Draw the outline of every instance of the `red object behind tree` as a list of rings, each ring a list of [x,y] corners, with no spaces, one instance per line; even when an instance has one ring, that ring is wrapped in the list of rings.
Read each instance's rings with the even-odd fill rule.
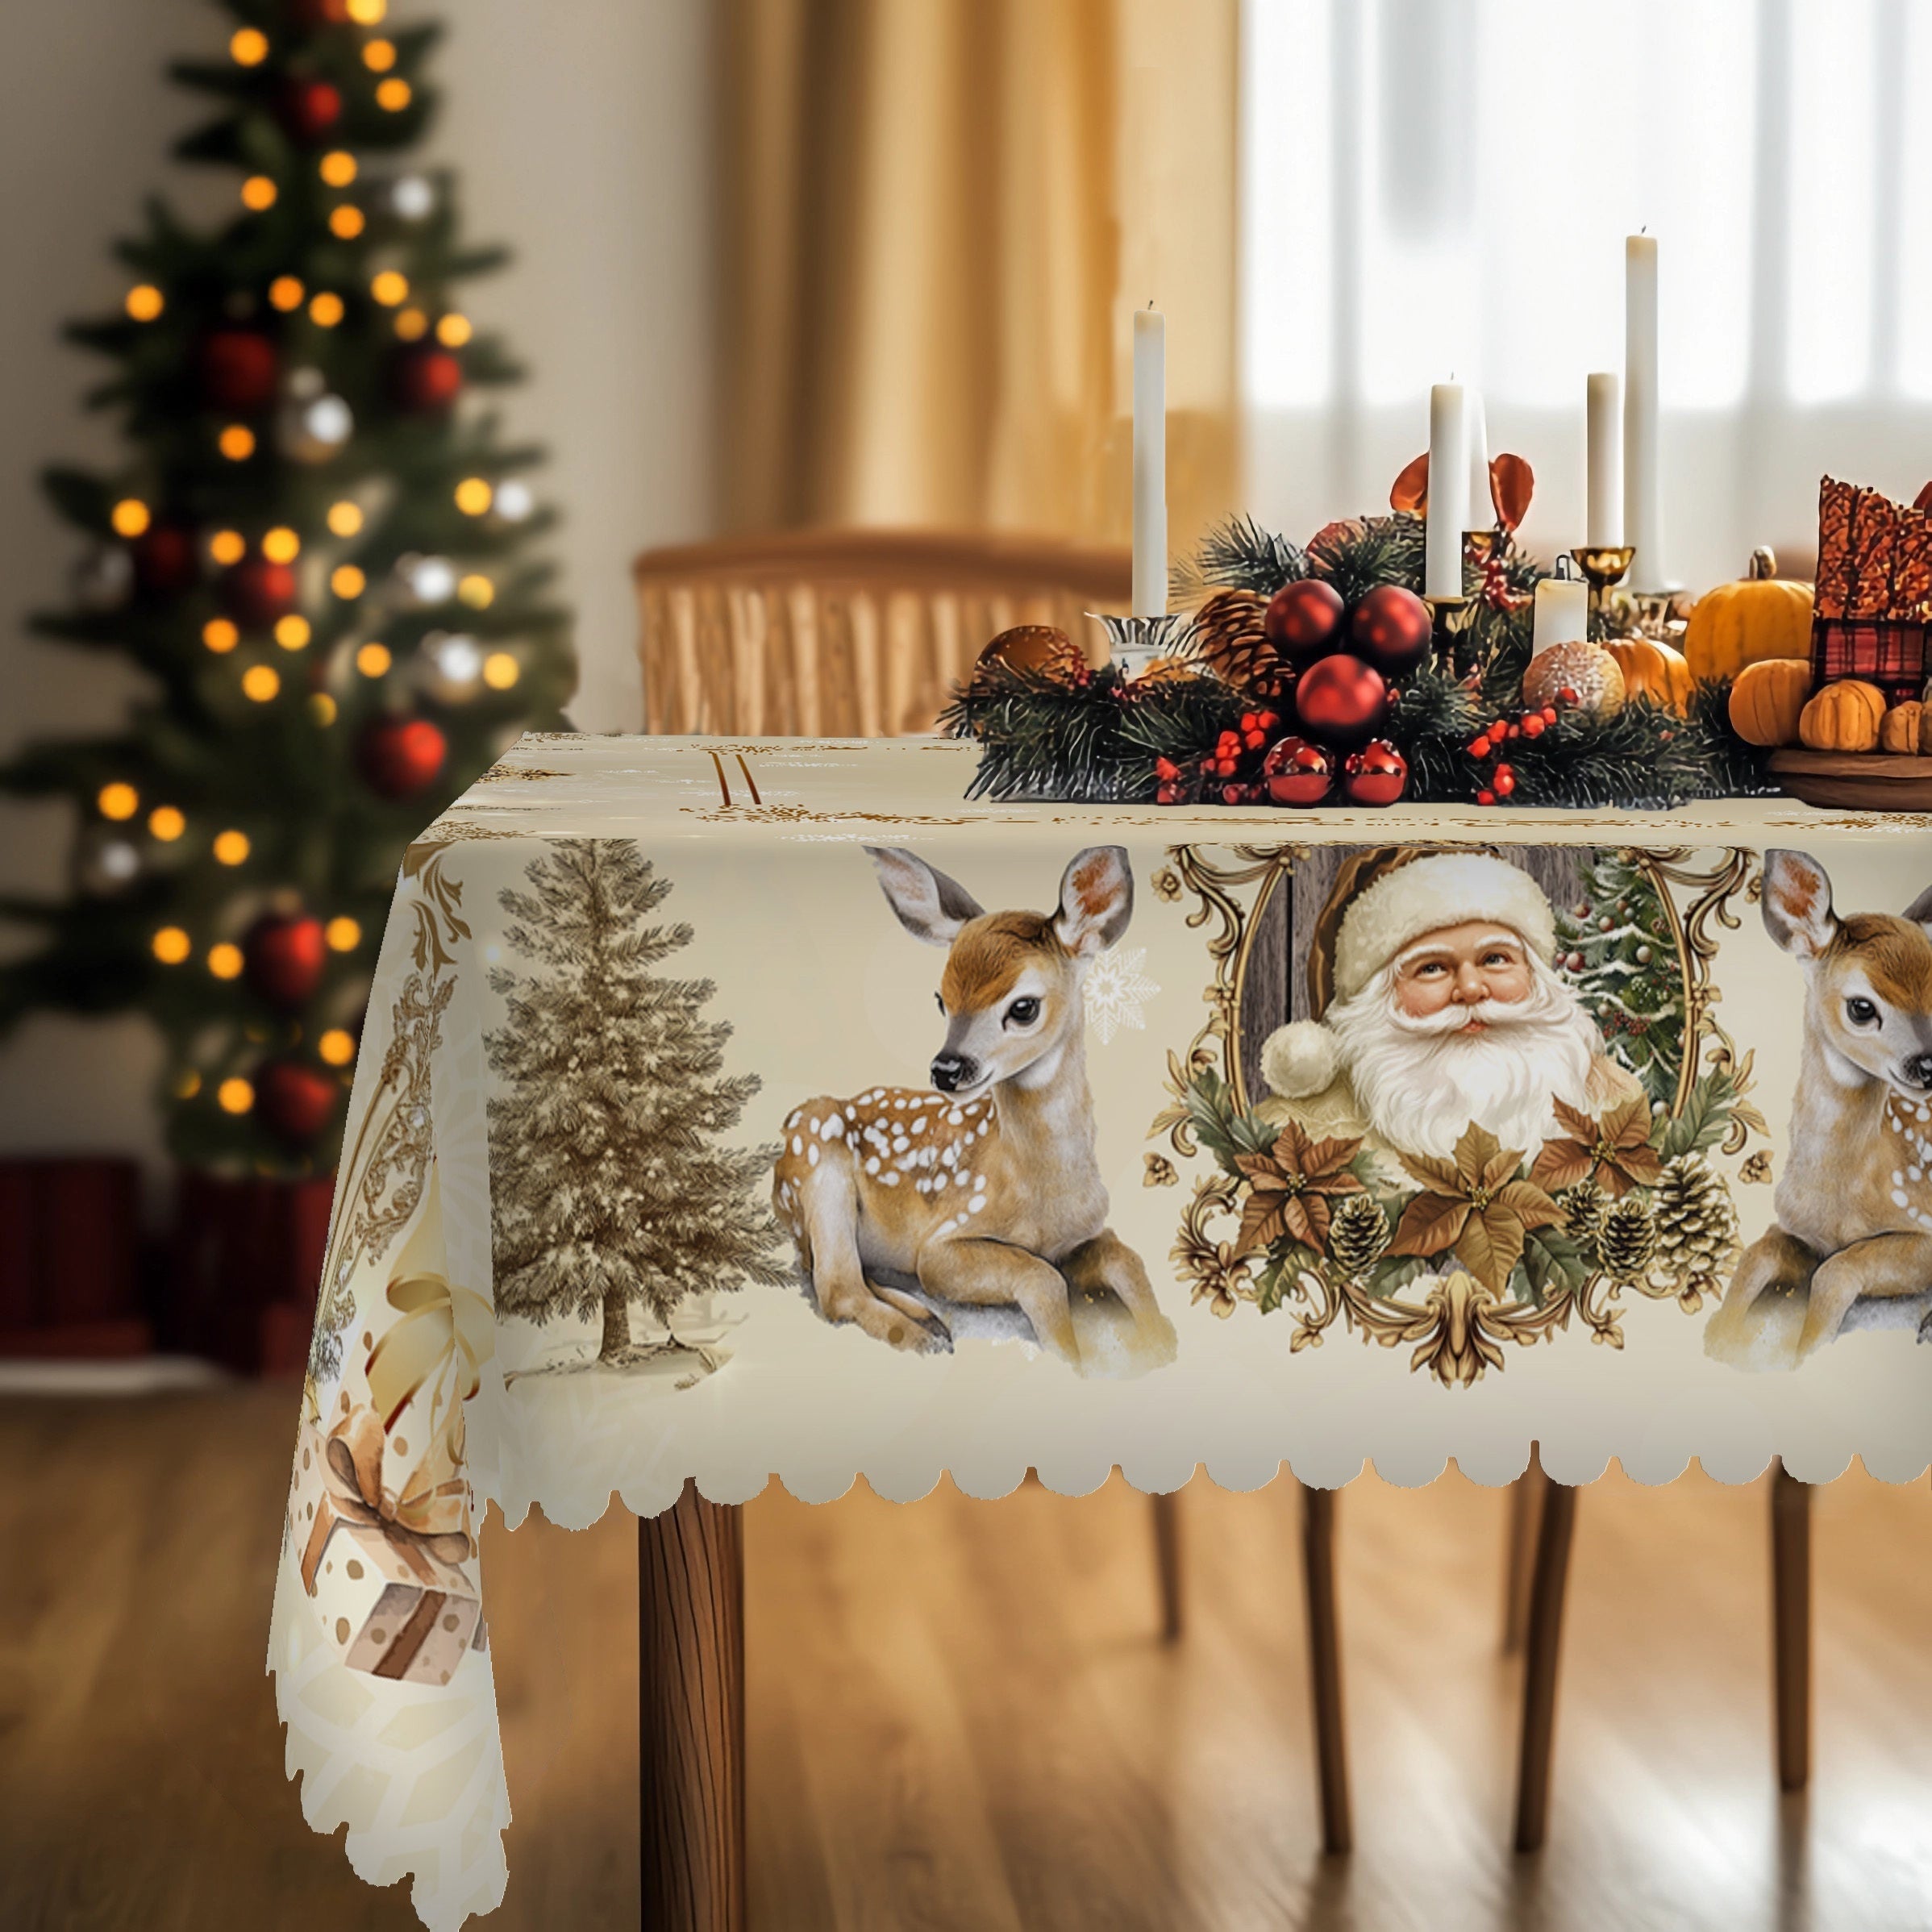
[[[277,398],[280,362],[275,346],[267,336],[251,328],[227,328],[210,331],[202,341],[198,362],[200,390],[204,402],[212,409],[231,414],[255,414],[267,409]]]
[[[142,1310],[139,1174],[135,1162],[118,1157],[32,1157],[0,1162],[0,1355],[104,1356],[144,1353],[152,1344],[152,1333]]]
[[[243,940],[245,976],[252,989],[268,1003],[289,1012],[305,1006],[319,988],[327,966],[327,950],[323,922],[313,914],[269,914],[262,916],[249,928]]]
[[[458,358],[443,348],[419,346],[400,352],[391,369],[391,389],[398,406],[414,414],[430,414],[453,405],[463,386],[463,369]]]
[[[300,1364],[289,1360],[290,1334],[299,1334],[305,1351],[326,1247],[334,1181],[327,1178],[294,1182],[256,1176],[233,1177],[183,1169],[180,1176],[170,1275],[166,1339],[169,1345],[206,1356],[242,1372],[281,1372]]]

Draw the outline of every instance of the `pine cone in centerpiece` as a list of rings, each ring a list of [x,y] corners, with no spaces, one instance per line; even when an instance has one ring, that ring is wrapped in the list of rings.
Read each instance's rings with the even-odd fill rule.
[[[1329,1258],[1340,1273],[1351,1280],[1360,1281],[1381,1258],[1390,1243],[1391,1232],[1385,1212],[1372,1197],[1364,1192],[1344,1195],[1335,1205],[1331,1217],[1327,1243]]]
[[[1619,1198],[1606,1210],[1601,1222],[1597,1244],[1601,1268],[1616,1281],[1626,1283],[1638,1280],[1649,1266],[1656,1247],[1656,1230],[1649,1205],[1641,1194],[1633,1193]]]
[[[1656,1231],[1656,1258],[1676,1278],[1708,1287],[1736,1250],[1738,1231],[1736,1212],[1724,1182],[1701,1153],[1679,1155],[1668,1162],[1655,1192],[1653,1210]]]
[[[1196,611],[1189,629],[1189,643],[1193,653],[1226,682],[1258,697],[1280,697],[1292,678],[1292,669],[1264,630],[1268,598],[1256,592],[1232,588],[1219,591],[1205,599]]]

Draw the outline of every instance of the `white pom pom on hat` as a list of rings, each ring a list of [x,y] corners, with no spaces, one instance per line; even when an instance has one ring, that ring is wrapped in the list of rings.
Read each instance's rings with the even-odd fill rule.
[[[1547,964],[1555,956],[1555,935],[1553,911],[1546,893],[1529,874],[1510,863],[1480,852],[1433,854],[1384,872],[1349,903],[1341,918],[1334,946],[1334,980],[1336,1000],[1351,999],[1405,947],[1431,931],[1473,922],[1490,921],[1518,933]]]
[[[1331,1030],[1320,1022],[1303,1019],[1282,1026],[1268,1035],[1261,1052],[1261,1072],[1272,1091],[1288,1099],[1305,1099],[1325,1091],[1335,1079],[1339,1064],[1339,1043]]]

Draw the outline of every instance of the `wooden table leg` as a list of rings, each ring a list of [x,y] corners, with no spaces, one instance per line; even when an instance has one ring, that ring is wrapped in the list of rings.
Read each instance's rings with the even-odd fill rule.
[[[1160,1599],[1162,1635],[1164,1641],[1176,1641],[1181,1633],[1183,1616],[1180,1495],[1176,1493],[1155,1493],[1151,1497]]]
[[[1532,1443],[1529,1463],[1523,1475],[1509,1486],[1509,1518],[1505,1564],[1503,1648],[1505,1655],[1517,1655],[1522,1648],[1526,1631],[1539,1508],[1547,1480],[1542,1471],[1538,1446]]]
[[[1781,1789],[1792,1793],[1805,1788],[1810,1762],[1811,1701],[1811,1626],[1810,1486],[1791,1476],[1780,1460],[1774,1464],[1771,1492],[1773,1589],[1775,1705],[1779,1780]]]
[[[1573,1535],[1576,1493],[1574,1488],[1545,1479],[1527,1622],[1515,1842],[1519,1852],[1540,1850],[1547,1837],[1559,1656],[1568,1570]]]
[[[1304,1485],[1304,1564],[1308,1612],[1308,1643],[1324,1851],[1341,1855],[1352,1850],[1352,1827],[1344,1726],[1334,1559],[1335,1493],[1334,1490]]]
[[[662,1515],[639,1521],[640,1859],[641,1922],[645,1932],[743,1932],[746,1923],[743,1544],[741,1509],[710,1504],[689,1480],[678,1501]]]

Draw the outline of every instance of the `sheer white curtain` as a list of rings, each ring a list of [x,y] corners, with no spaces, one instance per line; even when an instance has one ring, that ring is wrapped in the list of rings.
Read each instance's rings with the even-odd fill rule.
[[[1622,366],[1623,236],[1646,227],[1659,239],[1666,558],[1673,578],[1697,587],[1739,573],[1753,544],[1769,541],[1802,564],[1815,543],[1816,485],[1825,470],[1911,498],[1932,469],[1932,0],[1247,0],[1243,25],[1242,327],[1251,509],[1264,520],[1302,536],[1330,516],[1381,507],[1396,470],[1426,445],[1427,385],[1452,374],[1484,389],[1491,450],[1522,453],[1538,477],[1526,539],[1545,555],[1581,540],[1584,375]]]

